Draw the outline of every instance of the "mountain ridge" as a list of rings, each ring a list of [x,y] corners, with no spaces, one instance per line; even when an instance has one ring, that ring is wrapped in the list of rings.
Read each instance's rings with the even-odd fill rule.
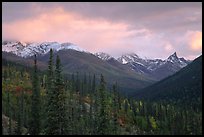
[[[51,48],[54,50],[52,51],[57,51],[67,49],[71,49],[83,52],[89,52],[85,50],[81,48],[80,48],[74,44],[68,42],[64,43],[53,42],[49,42],[31,43],[25,43],[16,41],[12,42],[8,41],[3,41],[2,44],[2,51],[9,52],[10,52],[19,56],[27,58],[25,57],[30,57],[34,55],[34,54],[41,55],[48,53]]]
[[[202,54],[187,66],[183,68],[179,71],[172,75],[152,85],[142,89],[131,95],[136,98],[148,100],[153,101],[161,101],[159,100],[171,101],[175,100],[179,103],[183,103],[202,104],[201,102],[202,88]]]
[[[104,61],[98,58],[92,54],[85,52],[81,52],[74,50],[68,49],[66,50],[62,50],[53,53],[53,57],[55,61],[55,59],[58,54],[61,59],[61,61],[63,68],[63,75],[66,76],[71,76],[71,74],[79,72],[79,77],[83,77],[84,73],[89,73],[96,74],[94,75],[98,76],[101,74],[103,74],[109,84],[110,85],[117,81],[117,83],[121,85],[120,86],[121,92],[127,91],[132,92],[137,89],[139,89],[151,84],[155,81],[147,77],[136,73],[132,70],[126,66],[123,66],[117,62],[116,66],[110,63]],[[30,68],[33,64],[33,57],[24,58],[16,55],[12,53],[4,52],[2,52],[2,59],[3,59],[21,64],[25,66],[30,66]],[[37,56],[38,64],[38,68],[42,70],[46,70],[47,68],[46,66],[49,59],[49,53],[46,54]]]
[[[182,68],[188,65],[191,61],[187,60],[185,60],[182,56],[181,58],[177,57],[177,53],[175,52],[166,59],[165,60],[159,59],[144,59],[138,56],[137,54],[133,53],[129,53],[121,56],[115,59],[113,56],[112,58],[109,54],[98,52],[100,53],[95,53],[96,56],[101,59],[105,61],[107,61],[111,59],[114,59],[121,63],[122,64],[127,66],[136,72],[142,74],[147,75],[150,77],[155,78],[155,80],[161,80],[166,77],[171,75],[178,71]]]
[[[81,48],[76,45],[69,42],[65,43],[51,42],[31,43],[27,43],[18,41],[3,41],[2,44],[2,51],[9,52],[21,57],[26,58],[32,57],[35,54],[40,56],[43,55],[47,54],[49,51],[51,47],[55,53],[56,52],[63,50],[73,50],[81,52],[85,52],[91,54],[92,54],[101,60],[107,62],[113,66],[114,67],[118,67],[122,69],[126,69],[125,65],[137,73],[144,75],[158,81],[158,80],[162,80],[164,78],[173,74],[178,71],[182,68],[186,66],[191,62],[182,58],[178,58],[176,52],[175,52],[166,59],[165,60],[159,59],[144,59],[140,57],[135,53],[131,53],[125,54],[117,58],[115,58],[112,56],[106,53],[102,52],[94,53],[94,54],[87,51]]]

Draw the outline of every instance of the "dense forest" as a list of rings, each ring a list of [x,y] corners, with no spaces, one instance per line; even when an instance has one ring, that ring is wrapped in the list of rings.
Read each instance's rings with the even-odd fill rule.
[[[29,68],[4,60],[2,66],[2,128],[3,134],[9,134],[19,135],[23,134],[36,135],[116,135],[144,135],[163,134],[167,135],[184,134],[202,134],[202,110],[193,108],[187,106],[181,107],[173,103],[142,100],[130,98],[120,94],[117,83],[113,84],[111,89],[107,88],[107,82],[102,73],[100,76],[100,81],[96,81],[96,74],[85,73],[83,78],[79,77],[79,72],[73,73],[69,78],[63,75],[61,62],[59,56],[53,59],[53,53],[50,49],[50,56],[47,69],[45,72],[39,71],[37,63],[37,56],[34,57],[33,68]]]

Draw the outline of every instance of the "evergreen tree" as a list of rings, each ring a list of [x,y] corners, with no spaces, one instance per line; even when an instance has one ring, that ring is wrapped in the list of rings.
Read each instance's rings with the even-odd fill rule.
[[[76,88],[76,92],[79,93],[80,89],[80,82],[79,77],[79,73],[77,71],[76,81],[75,86]]]
[[[99,124],[98,126],[99,120],[98,122],[99,116],[99,98],[98,93],[96,89],[96,85],[95,74],[94,74],[92,82],[92,89],[93,101],[92,99],[93,103],[92,101],[93,105],[93,126],[92,124],[93,130],[93,134],[96,134],[94,135],[98,134],[98,132]]]
[[[87,89],[89,94],[91,94],[91,76],[89,72],[88,83],[88,88]]]
[[[87,92],[87,80],[86,73],[84,73],[84,77],[83,86],[84,91],[83,89],[83,94],[81,95],[85,95]]]
[[[72,73],[71,80],[71,89],[72,93],[74,91],[76,91],[75,81],[74,74],[75,73]]]
[[[32,81],[32,95],[31,99],[32,97],[31,112],[31,117],[30,134],[32,135],[36,135],[40,134],[41,125],[40,122],[41,121],[40,116],[40,88],[38,75],[37,64],[36,56],[35,54],[34,65],[34,69]]]
[[[94,122],[93,118],[94,120],[93,113],[93,94],[90,94],[90,103],[89,116],[89,127],[90,131],[89,129],[90,132],[88,133],[93,134],[94,126],[93,127]]]
[[[113,87],[113,131],[116,136],[118,133],[118,121],[117,123],[118,115],[118,105],[117,92],[116,85],[118,84],[114,84]]]
[[[89,87],[88,85],[89,88],[88,88],[90,96],[89,95],[90,99],[90,103],[89,114],[89,134],[92,134],[90,135],[94,134],[95,127],[94,129],[95,126],[94,125],[94,118],[95,120],[93,108],[94,106],[94,101],[95,87],[95,74],[93,77],[93,82],[92,80],[93,86],[92,88],[91,85],[91,77],[89,72],[89,84],[88,82]]]
[[[58,108],[57,103],[55,98],[57,98],[56,93],[54,87],[54,76],[53,59],[53,52],[51,48],[50,50],[50,55],[48,65],[47,78],[46,95],[46,108],[44,113],[46,114],[45,117],[46,118],[45,125],[45,134],[50,135],[54,135],[59,134],[58,126],[58,120],[56,119],[57,115],[57,112]]]
[[[99,89],[100,99],[100,106],[99,121],[99,125],[98,134],[103,135],[110,133],[108,131],[109,124],[107,110],[107,105],[106,98],[105,89],[106,91],[105,84],[106,84],[104,78],[102,74],[101,73],[100,85]]]
[[[64,86],[61,71],[62,73],[62,70],[59,56],[57,55],[56,61],[55,78],[55,95],[56,95],[54,99],[55,101],[56,99],[56,104],[57,106],[56,111],[57,115],[56,116],[58,127],[56,130],[58,129],[60,135],[65,135],[67,132],[68,125],[67,114],[66,116],[67,112],[66,97],[67,97],[64,89]]]

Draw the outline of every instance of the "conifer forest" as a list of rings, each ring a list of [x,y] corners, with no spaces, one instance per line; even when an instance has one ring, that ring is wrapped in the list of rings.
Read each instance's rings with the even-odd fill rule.
[[[37,56],[33,57],[32,68],[23,66],[19,64],[2,59],[2,126],[2,130],[3,134],[12,135],[193,135],[202,134],[202,107],[194,105],[194,106],[187,104],[177,105],[179,104],[176,100],[166,101],[153,101],[128,97],[120,93],[120,85],[116,82],[110,87],[103,74],[97,75],[90,72],[85,72],[79,75],[78,71],[67,76],[63,75],[61,61],[59,57],[54,58],[52,48],[49,54],[46,71],[39,70]]]

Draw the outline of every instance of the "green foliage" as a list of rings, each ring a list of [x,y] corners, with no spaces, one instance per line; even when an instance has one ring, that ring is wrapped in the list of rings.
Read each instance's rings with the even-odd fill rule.
[[[109,123],[108,114],[107,105],[107,101],[105,91],[106,90],[105,87],[105,81],[103,75],[101,74],[100,86],[99,87],[100,103],[99,119],[97,120],[99,120],[99,124],[98,133],[102,135],[108,134],[109,133],[108,128]]]
[[[136,116],[135,120],[136,118],[135,122],[136,120],[137,125],[139,125],[142,130],[146,130],[148,125],[147,120],[145,117],[140,116]]]
[[[52,100],[57,104],[52,104],[57,106],[54,113],[56,113],[56,115],[55,119],[57,119],[57,123],[54,124],[57,124],[57,129],[54,129],[58,131],[58,134],[63,135],[67,133],[68,122],[66,114],[67,114],[67,109],[66,100],[67,96],[65,92],[63,81],[61,73],[62,72],[60,60],[59,56],[57,56],[56,61],[55,77],[54,86],[55,88],[54,92],[55,96]]]
[[[57,106],[56,97],[57,99],[56,93],[54,87],[54,73],[53,52],[51,48],[50,50],[50,56],[48,64],[47,78],[47,82],[46,97],[46,101],[45,110],[46,110],[45,114],[46,121],[44,127],[45,125],[45,134],[52,135],[58,134],[60,132],[57,129],[59,128],[57,122],[58,124],[58,119],[56,119],[57,115],[56,110],[58,110]]]
[[[157,127],[157,124],[154,118],[155,117],[150,116],[152,117],[149,117],[149,120],[152,128],[154,131]]]

